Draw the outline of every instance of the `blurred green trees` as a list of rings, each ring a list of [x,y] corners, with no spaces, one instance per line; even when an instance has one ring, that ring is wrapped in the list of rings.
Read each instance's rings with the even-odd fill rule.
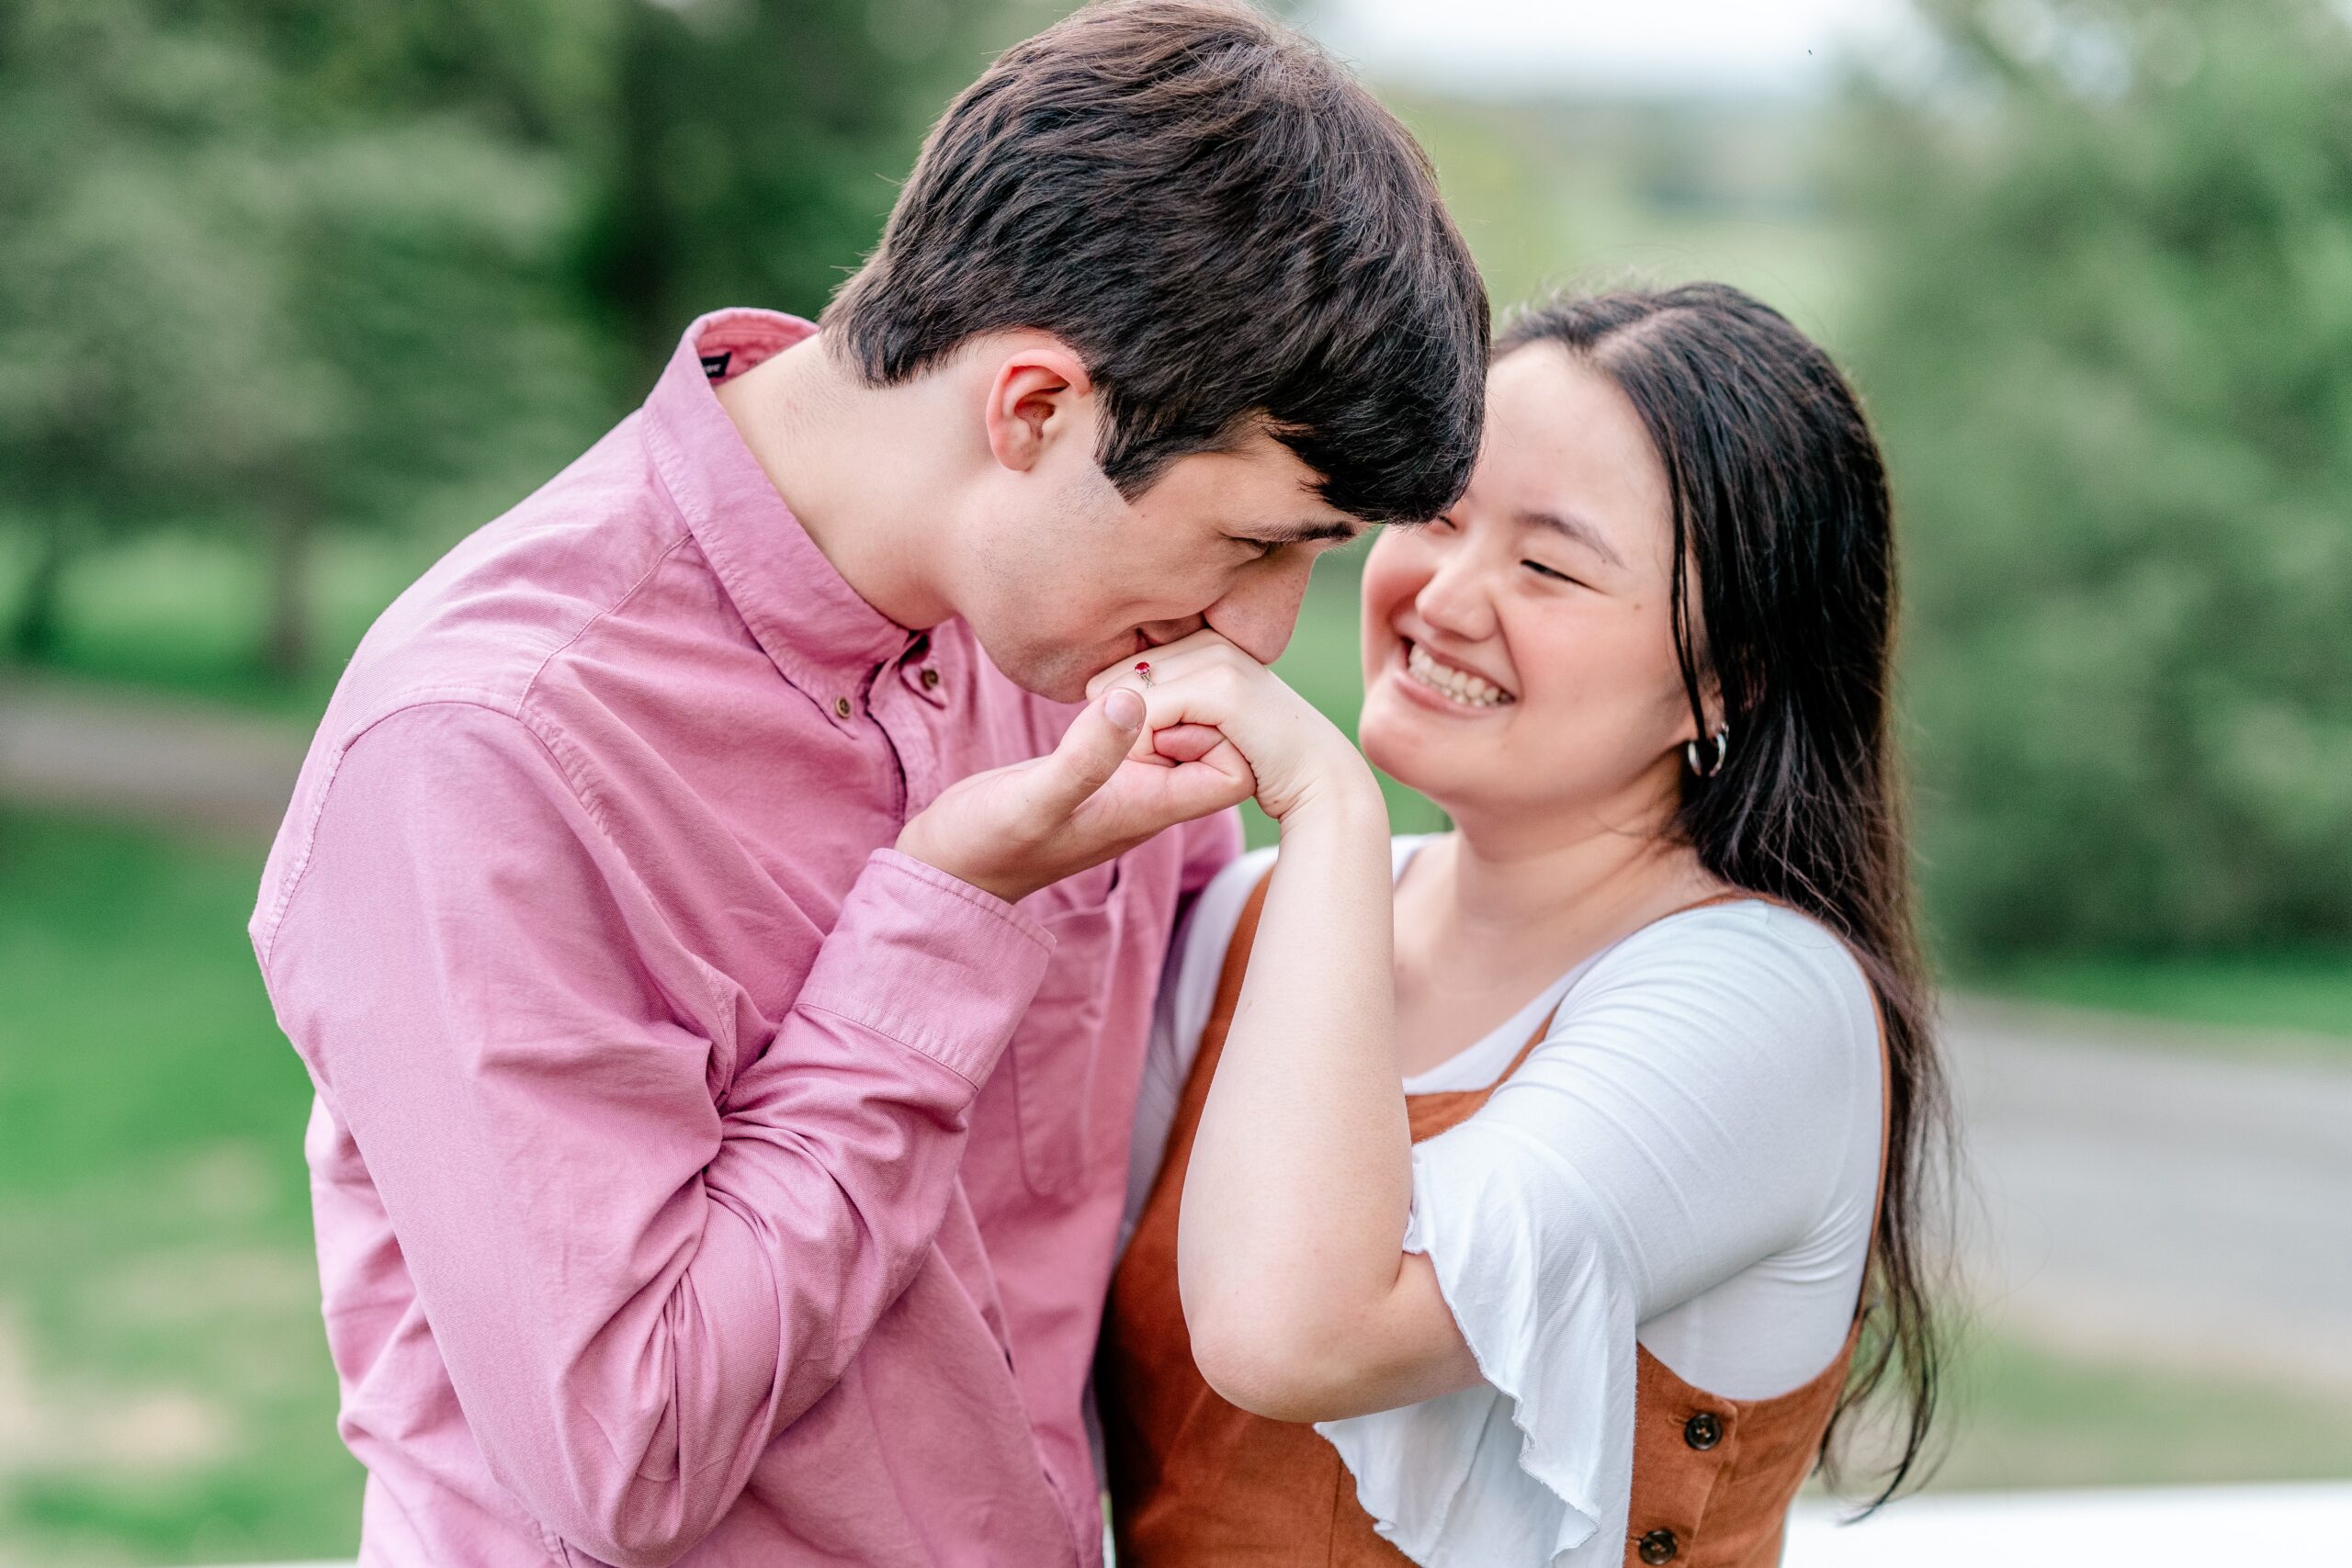
[[[1906,656],[1931,901],[1947,941],[1980,958],[2055,947],[2165,951],[2352,941],[2352,20],[2327,0],[1929,0],[1921,8],[1936,46],[1914,71],[1862,89],[1851,173],[1874,255],[1871,309],[1855,334],[1859,377],[1889,447],[1902,507],[1911,642]]]
[[[411,525],[439,493],[520,495],[632,404],[687,318],[717,304],[754,301],[812,313],[873,241],[923,128],[947,95],[1043,9],[1010,0],[415,0],[395,6],[321,5],[314,0],[12,0],[0,12],[0,524],[19,533],[31,558],[6,637],[15,658],[39,660],[56,639],[59,589],[77,555],[127,530],[215,529],[247,536],[270,563],[270,610],[255,652],[283,672],[310,661],[308,565],[322,527]]]
[[[37,560],[12,633],[19,655],[39,656],[54,636],[56,589],[76,551],[116,530],[205,526],[251,532],[270,560],[273,592],[260,651],[282,671],[308,660],[306,567],[319,528],[405,521],[424,491],[536,448],[551,459],[590,425],[593,350],[571,304],[570,261],[582,207],[575,150],[596,105],[585,10],[537,3],[333,8],[279,0],[163,5],[151,0],[19,0],[0,20],[0,451],[17,518],[39,536]]]
[[[812,316],[874,243],[927,125],[999,49],[1072,7],[1070,0],[623,0],[613,62],[616,113],[599,175],[599,221],[589,258],[589,281],[601,314],[629,350],[625,396],[634,403],[693,315],[723,304],[760,304]]]

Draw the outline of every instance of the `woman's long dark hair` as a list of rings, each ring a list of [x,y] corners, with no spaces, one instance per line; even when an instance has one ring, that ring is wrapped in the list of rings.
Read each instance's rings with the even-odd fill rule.
[[[1901,1395],[1893,1425],[1904,1446],[1871,1508],[1892,1497],[1921,1465],[1937,1399],[1943,1348],[1929,1276],[1949,1255],[1924,1238],[1939,1177],[1952,1170],[1952,1117],[1932,1032],[1928,970],[1916,929],[1903,803],[1890,723],[1890,670],[1896,593],[1890,492],[1881,455],[1856,397],[1831,360],[1777,311],[1728,285],[1696,284],[1559,299],[1521,313],[1497,341],[1497,355],[1548,343],[1611,379],[1638,412],[1668,475],[1674,536],[1673,630],[1684,685],[1699,729],[1701,762],[1714,762],[1703,697],[1719,693],[1729,734],[1724,766],[1711,776],[1686,775],[1676,827],[1716,878],[1792,905],[1839,932],[1856,952],[1877,992],[1887,1032],[1889,1118],[1884,1185],[1865,1299],[1865,1338],[1818,1457],[1836,1478],[1832,1444],[1849,1416],[1894,1377]]]

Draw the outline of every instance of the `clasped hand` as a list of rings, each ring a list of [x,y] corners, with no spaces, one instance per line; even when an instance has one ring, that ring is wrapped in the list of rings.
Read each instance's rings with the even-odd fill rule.
[[[1325,801],[1378,799],[1370,771],[1348,739],[1273,673],[1212,630],[1151,649],[1148,681],[1128,660],[1098,674],[1089,687],[1089,703],[1052,754],[975,775],[950,787],[902,829],[897,849],[1011,901],[1123,852],[1169,827],[1254,797],[1268,815],[1285,824]]]

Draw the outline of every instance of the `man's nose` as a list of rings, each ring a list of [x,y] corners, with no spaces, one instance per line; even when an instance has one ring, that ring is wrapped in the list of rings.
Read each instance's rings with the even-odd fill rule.
[[[1283,651],[1294,632],[1316,557],[1306,550],[1284,550],[1248,573],[1204,613],[1209,626],[1260,663],[1272,664]]]

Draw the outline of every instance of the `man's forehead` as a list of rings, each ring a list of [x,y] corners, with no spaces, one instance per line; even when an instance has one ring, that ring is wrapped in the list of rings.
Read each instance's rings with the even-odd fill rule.
[[[1288,446],[1261,424],[1232,448],[1229,456],[1245,458],[1265,480],[1258,528],[1263,537],[1295,542],[1329,540],[1348,541],[1366,532],[1373,525],[1330,507],[1321,500],[1322,477]]]
[[[1270,544],[1351,542],[1367,534],[1374,525],[1332,507],[1322,496],[1323,478],[1261,423],[1234,437],[1228,444],[1178,457],[1138,502],[1145,510],[1181,513],[1243,539]]]

